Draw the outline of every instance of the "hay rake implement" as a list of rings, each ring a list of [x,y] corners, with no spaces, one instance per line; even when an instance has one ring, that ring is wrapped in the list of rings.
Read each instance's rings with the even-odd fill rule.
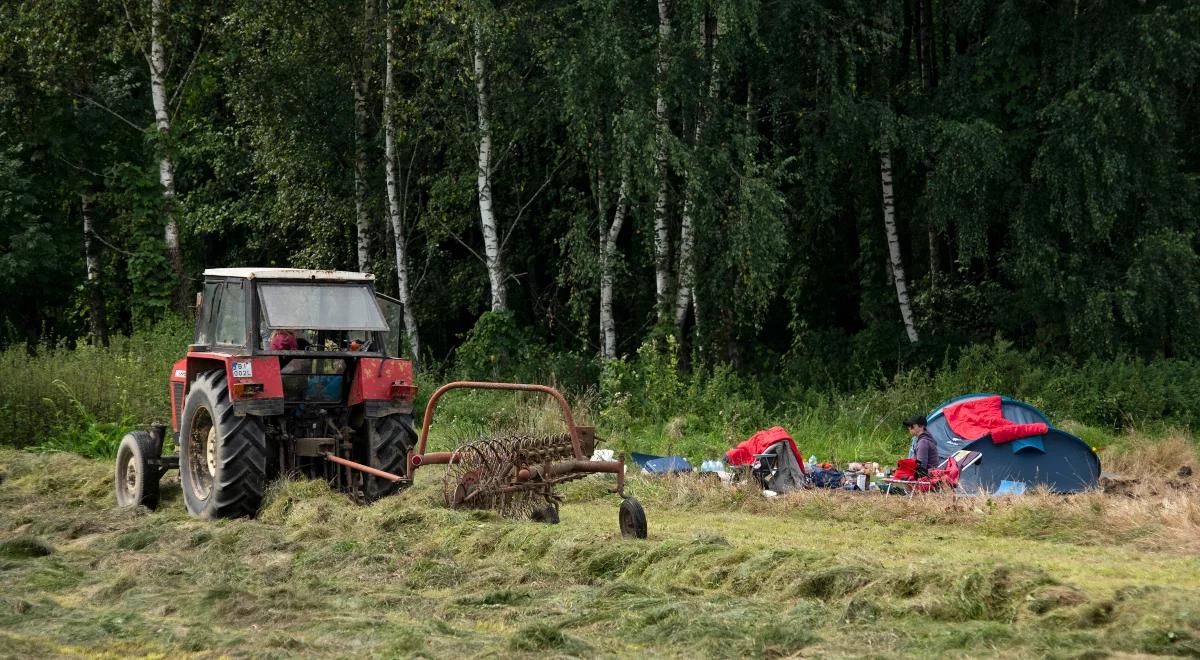
[[[647,531],[645,512],[638,501],[624,494],[625,463],[623,454],[613,461],[589,460],[594,448],[594,428],[576,425],[569,405],[561,393],[551,387],[535,384],[459,381],[444,385],[434,392],[427,405],[417,446],[408,456],[406,475],[386,473],[329,453],[326,458],[347,468],[406,484],[412,483],[417,468],[430,465],[446,465],[442,486],[445,502],[450,507],[492,510],[504,516],[556,523],[562,498],[554,492],[555,486],[594,474],[606,473],[616,475],[616,485],[611,491],[622,498],[618,516],[621,533],[625,538],[645,538]],[[482,438],[463,444],[453,451],[426,452],[427,442],[437,404],[443,395],[454,389],[477,389],[543,393],[554,399],[562,412],[567,432],[545,436],[506,434]]]

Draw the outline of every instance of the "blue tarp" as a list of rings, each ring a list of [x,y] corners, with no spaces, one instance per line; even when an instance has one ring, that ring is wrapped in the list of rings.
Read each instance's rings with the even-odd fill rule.
[[[648,474],[664,474],[676,472],[692,472],[692,467],[685,457],[679,456],[660,456],[631,452],[631,459]]]

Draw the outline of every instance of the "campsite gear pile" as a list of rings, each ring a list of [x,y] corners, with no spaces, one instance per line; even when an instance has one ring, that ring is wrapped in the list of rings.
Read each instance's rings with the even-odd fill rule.
[[[725,462],[748,473],[764,490],[776,495],[807,487],[864,491],[882,489],[888,492],[914,493],[948,490],[966,494],[1020,495],[1033,488],[1043,488],[1056,493],[1075,493],[1099,487],[1100,462],[1094,450],[1079,438],[1055,427],[1044,413],[1028,403],[995,394],[969,394],[946,401],[927,416],[926,429],[933,437],[943,462],[927,475],[918,476],[911,446],[908,458],[900,460],[895,471],[885,477],[877,464],[850,463],[843,472],[831,463],[818,463],[815,456],[803,463],[794,439],[782,426],[758,431],[726,453]]]
[[[728,451],[725,456],[726,462],[732,466],[749,466],[750,472],[755,481],[764,489],[779,494],[790,492],[804,487],[806,480],[806,470],[795,442],[788,432],[781,425],[755,433],[749,438]]]
[[[918,475],[912,446],[908,458],[901,459],[893,472],[885,475],[878,463],[851,462],[842,469],[832,463],[819,463],[815,455],[804,461],[793,437],[781,425],[759,431],[726,452],[722,461],[704,460],[699,472],[716,475],[725,483],[748,481],[757,485],[768,498],[805,488],[912,494],[947,490],[963,494],[1020,495],[1033,488],[1045,488],[1051,492],[1070,493],[1097,488],[1101,463],[1092,448],[1075,436],[1054,427],[1045,414],[1030,404],[1002,396],[987,394],[969,394],[943,403],[927,416],[926,430],[932,435],[943,462],[927,474]],[[646,475],[666,475],[693,472],[693,466],[683,456],[658,456],[634,453],[631,457]]]

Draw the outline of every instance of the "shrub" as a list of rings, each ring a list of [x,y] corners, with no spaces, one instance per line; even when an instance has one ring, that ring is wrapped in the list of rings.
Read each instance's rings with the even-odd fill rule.
[[[172,364],[184,354],[191,332],[182,320],[171,320],[156,326],[138,331],[129,337],[114,336],[110,349],[81,345],[74,349],[44,345],[9,347],[0,353],[0,444],[21,447],[42,444],[55,437],[65,442],[87,445],[96,441],[96,434],[111,435],[117,431],[101,425],[135,426],[169,419],[168,378]],[[66,439],[74,433],[81,434],[73,440]]]
[[[545,351],[534,339],[528,329],[520,327],[510,311],[490,311],[482,314],[456,351],[456,369],[465,378],[489,380],[519,379],[535,372],[541,355]]]

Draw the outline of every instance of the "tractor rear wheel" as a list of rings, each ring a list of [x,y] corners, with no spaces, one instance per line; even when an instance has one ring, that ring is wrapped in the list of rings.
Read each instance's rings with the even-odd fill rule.
[[[411,415],[394,414],[367,420],[366,429],[367,440],[366,447],[366,464],[373,468],[403,476],[406,472],[408,452],[415,446],[415,434],[413,430]],[[400,483],[369,475],[363,475],[363,496],[369,502],[374,501],[400,490]]]
[[[255,516],[260,505],[266,481],[266,443],[262,421],[256,415],[236,416],[230,399],[224,371],[211,371],[200,374],[192,384],[185,403],[180,431],[180,470],[182,488],[187,509],[192,515],[207,519]]]
[[[143,431],[132,431],[123,437],[118,449],[116,459],[116,497],[119,506],[124,507],[144,506],[152,510],[158,506],[160,494],[159,485],[161,474],[159,468],[149,465],[149,459],[156,456],[159,449],[151,434]]]

